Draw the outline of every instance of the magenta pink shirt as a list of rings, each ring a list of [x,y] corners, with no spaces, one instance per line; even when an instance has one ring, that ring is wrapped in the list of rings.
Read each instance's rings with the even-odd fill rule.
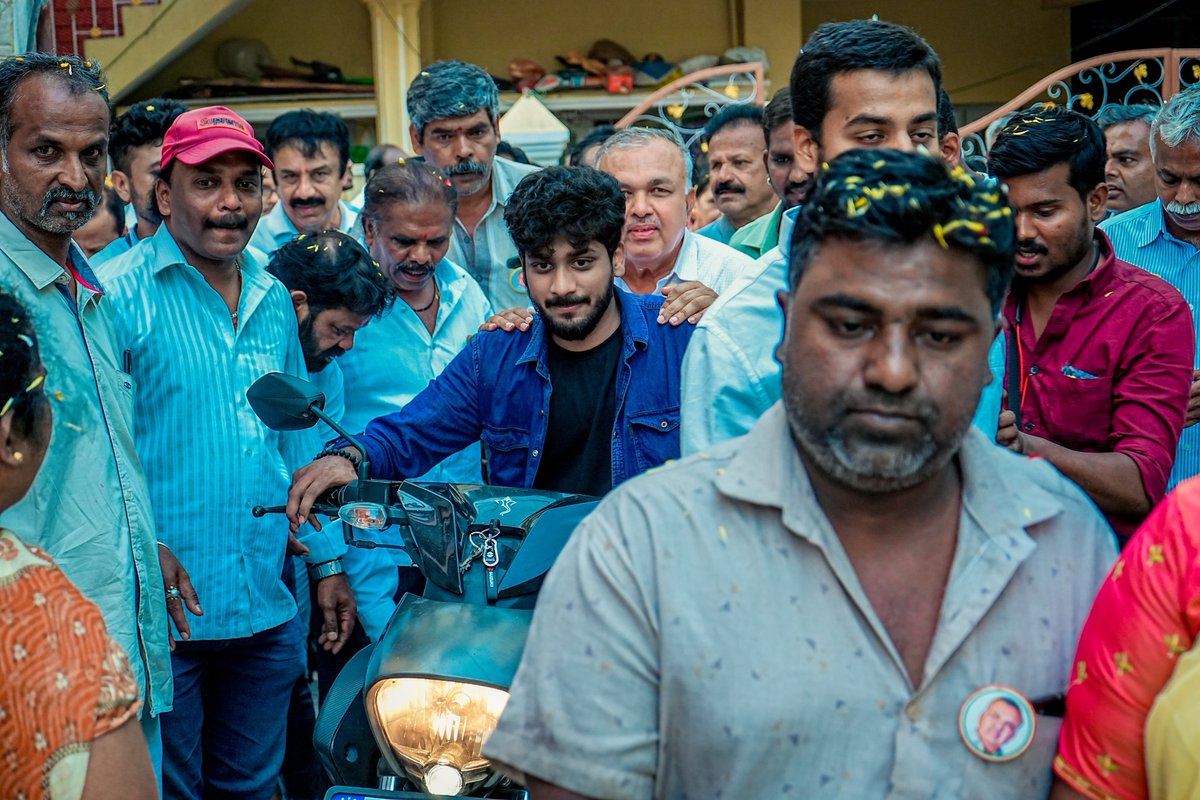
[[[1190,307],[1176,289],[1161,278],[1116,258],[1104,232],[1095,232],[1102,258],[1095,270],[1060,297],[1040,337],[1036,339],[1028,316],[1017,326],[1020,287],[1016,284],[1004,306],[1010,333],[1017,329],[1021,344],[1021,430],[1079,452],[1122,452],[1137,463],[1148,498],[1154,506],[1164,497],[1186,413],[1196,339]],[[1109,518],[1116,532],[1127,537],[1137,525]],[[1014,401],[1010,386],[1005,408]]]

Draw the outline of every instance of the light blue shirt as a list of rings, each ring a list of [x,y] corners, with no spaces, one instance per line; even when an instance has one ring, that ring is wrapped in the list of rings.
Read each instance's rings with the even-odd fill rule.
[[[682,392],[681,452],[685,456],[726,440],[747,433],[763,413],[782,397],[782,370],[775,354],[783,335],[784,317],[777,298],[780,291],[788,291],[788,264],[792,230],[799,208],[787,210],[781,228],[780,245],[758,259],[759,271],[718,298],[697,325],[683,361]],[[992,381],[983,390],[973,423],[994,441],[1002,401],[1004,370],[1004,340],[1002,335],[991,346],[988,357]]]
[[[1196,332],[1200,336],[1200,324],[1194,311],[1200,303],[1200,249],[1170,234],[1165,227],[1164,210],[1159,199],[1101,222],[1098,227],[1108,235],[1117,258],[1140,267],[1165,280],[1179,291],[1192,309]],[[1183,427],[1176,455],[1176,460],[1169,479],[1168,491],[1184,480],[1200,473],[1200,424]],[[1200,349],[1198,349],[1194,366],[1200,369]]]
[[[467,271],[477,282],[495,309],[524,308],[530,304],[516,247],[512,240],[503,217],[509,198],[522,178],[542,168],[531,165],[525,165],[496,156],[492,163],[492,203],[475,229],[474,236],[469,235],[464,225],[456,217],[447,258]]]
[[[294,238],[300,233],[285,212],[284,203],[281,198],[271,212],[261,217],[250,241],[250,246],[262,251],[269,257],[274,251]],[[358,213],[345,201],[339,200],[338,204],[341,214],[338,229],[345,233],[350,233],[358,220]]]
[[[342,424],[352,432],[362,431],[371,420],[399,410],[424,389],[464,347],[466,341],[493,312],[480,287],[466,271],[444,258],[436,267],[434,275],[441,297],[433,334],[407,303],[398,299],[382,318],[371,322],[356,334],[354,347],[336,361],[353,390],[347,394]],[[350,547],[342,558],[358,604],[359,618],[372,640],[378,640],[395,607],[394,594],[397,588],[396,566],[412,563],[402,551]],[[416,480],[474,483],[482,483],[478,442],[446,459]],[[356,531],[358,538],[368,538],[370,532]]]
[[[197,270],[189,265],[165,223],[156,235],[111,264],[109,283],[118,342],[129,354],[132,376],[139,388],[135,393],[136,443],[147,474],[159,538],[171,547],[188,569],[206,614],[191,620],[193,640],[241,639],[277,626],[295,617],[297,606],[282,577],[287,540],[287,521],[277,514],[255,519],[250,512],[255,504],[279,504],[286,498],[292,471],[312,457],[313,436],[309,431],[286,434],[269,430],[255,415],[245,398],[248,387],[263,374],[278,371],[306,378],[295,311],[287,289],[265,270],[261,255],[249,248],[244,254],[236,331],[224,301]],[[322,549],[312,535],[303,537],[318,561]]]
[[[98,268],[102,265],[129,251],[139,241],[136,225],[129,228],[126,234],[114,240],[92,256],[89,261],[93,268]],[[102,270],[97,270],[102,273]]]
[[[728,245],[737,229],[736,229],[731,221],[725,216],[721,215],[714,221],[696,231],[698,235],[715,240],[724,244]]]
[[[109,297],[78,284],[74,302],[65,291],[72,278],[0,213],[0,286],[14,295],[32,315],[47,373],[45,393],[51,400],[54,415],[52,436],[43,465],[26,497],[0,515],[0,524],[50,554],[72,582],[101,610],[110,635],[128,653],[147,712],[155,716],[171,709],[172,681],[165,598],[149,492],[134,444],[134,385],[130,376],[121,371],[121,353],[113,327],[114,305]],[[73,267],[93,286],[101,288],[80,250],[72,245]]]

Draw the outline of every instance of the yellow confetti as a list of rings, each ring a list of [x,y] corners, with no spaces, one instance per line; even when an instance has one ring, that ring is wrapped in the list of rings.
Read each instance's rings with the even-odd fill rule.
[[[1,417],[8,413],[11,408],[13,404],[13,398],[9,398],[0,409],[0,417]]]
[[[1114,654],[1113,659],[1119,675],[1121,675],[1132,672],[1134,669],[1130,661],[1128,653],[1122,651]]]
[[[54,392],[54,397],[57,401],[61,402],[64,400],[64,396],[61,390],[59,390]]]
[[[1124,559],[1120,559],[1115,565],[1113,569],[1112,578],[1114,581],[1122,577],[1125,566],[1125,562]]]
[[[935,238],[943,249],[949,249],[948,243],[944,235],[944,228],[940,223],[934,225],[932,231]]]
[[[1118,767],[1115,761],[1108,754],[1101,754],[1097,756],[1097,760],[1102,769],[1110,773],[1114,773],[1118,771]]]
[[[1083,93],[1077,99],[1077,103],[1086,110],[1092,110],[1094,107],[1094,99],[1091,93]]]
[[[1181,637],[1177,634],[1166,634],[1164,637],[1164,643],[1166,644],[1168,657],[1173,659],[1182,654],[1188,651],[1188,647],[1181,645]]]
[[[1139,82],[1143,82],[1148,75],[1148,65],[1145,63],[1140,63],[1134,68],[1133,74],[1138,80]]]
[[[146,112],[151,112],[155,110],[155,106],[151,104],[147,104],[145,108]]]
[[[728,542],[728,534],[727,529],[723,526],[719,526],[718,531],[719,536],[722,542]]]
[[[1076,675],[1075,679],[1072,683],[1072,685],[1077,685],[1081,684],[1087,680],[1087,670],[1085,661],[1079,661],[1076,666]]]
[[[1165,561],[1163,545],[1150,545],[1147,561],[1148,565],[1161,564]]]
[[[83,433],[84,429],[78,425],[70,422],[64,423],[66,427],[79,433]]]

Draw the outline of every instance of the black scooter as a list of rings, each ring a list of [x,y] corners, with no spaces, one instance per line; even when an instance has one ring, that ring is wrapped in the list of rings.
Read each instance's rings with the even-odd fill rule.
[[[508,699],[508,690],[523,652],[536,596],[545,576],[579,521],[596,506],[595,498],[544,491],[461,484],[368,480],[366,458],[359,466],[359,480],[337,490],[311,512],[340,517],[350,546],[403,548],[427,580],[422,596],[404,595],[380,640],[353,656],[331,687],[317,719],[313,743],[334,785],[325,800],[362,800],[464,796],[525,800],[529,794],[496,772],[481,751]],[[246,393],[253,410],[268,427],[281,431],[305,429],[322,420],[351,443],[355,440],[323,412],[325,398],[312,384],[286,374],[271,373],[258,380]],[[382,531],[396,527],[400,542],[359,540],[356,530]],[[283,507],[258,507],[253,514],[280,513]]]

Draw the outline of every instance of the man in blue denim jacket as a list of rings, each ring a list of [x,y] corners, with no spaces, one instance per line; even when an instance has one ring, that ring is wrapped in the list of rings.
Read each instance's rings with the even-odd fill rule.
[[[479,333],[430,385],[401,410],[373,420],[359,439],[370,462],[370,477],[395,479],[422,474],[439,461],[477,440],[488,447],[489,484],[598,494],[679,454],[680,366],[693,326],[660,326],[656,321],[663,297],[636,296],[613,286],[623,269],[622,236],[625,203],[615,180],[589,168],[552,168],[523,178],[513,195],[504,217],[519,251],[529,293],[539,313],[528,331]],[[306,519],[313,501],[328,489],[354,481],[356,461],[363,455],[343,441],[324,451],[315,462],[295,472],[287,512],[294,526]]]

